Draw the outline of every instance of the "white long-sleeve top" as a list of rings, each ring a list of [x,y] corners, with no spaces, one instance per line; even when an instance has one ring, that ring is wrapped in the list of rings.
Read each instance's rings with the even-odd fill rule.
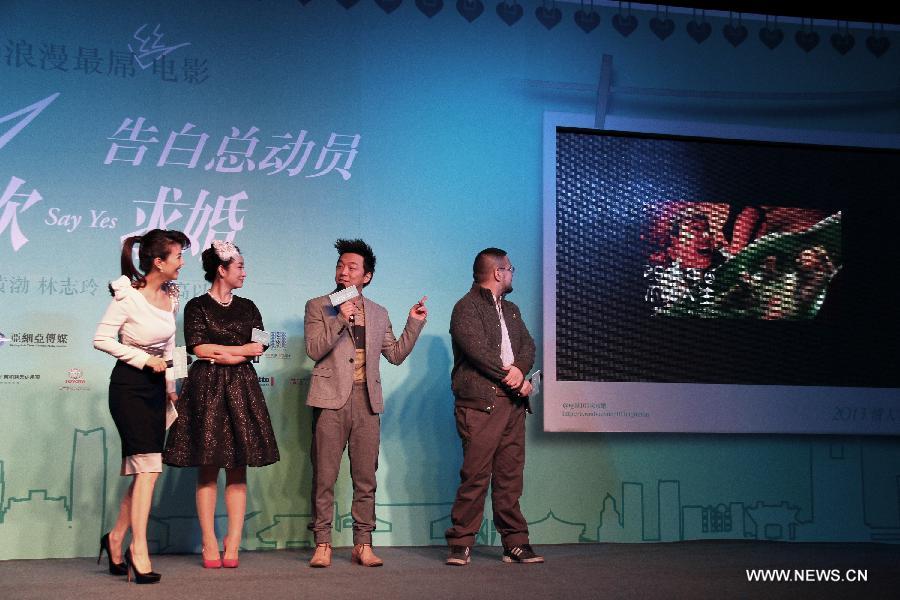
[[[175,345],[177,296],[172,294],[172,310],[168,311],[155,307],[137,290],[132,287],[130,279],[125,275],[110,283],[115,296],[100,321],[96,330],[93,344],[96,349],[103,351],[136,368],[143,369],[151,356],[161,357],[166,360],[171,359]],[[166,369],[166,382],[167,392],[175,392],[174,369]]]

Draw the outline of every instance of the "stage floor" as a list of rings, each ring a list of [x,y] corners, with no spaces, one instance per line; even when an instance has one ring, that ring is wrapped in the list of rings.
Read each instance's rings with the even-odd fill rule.
[[[471,564],[462,568],[444,565],[445,547],[412,547],[376,548],[386,564],[381,568],[364,568],[350,564],[350,548],[336,548],[331,569],[308,569],[309,549],[241,553],[239,569],[203,570],[196,555],[155,555],[153,567],[164,575],[160,584],[128,587],[124,579],[107,574],[104,561],[99,567],[91,558],[0,561],[0,599],[91,599],[121,597],[198,600],[299,598],[329,600],[343,599],[500,599],[687,598],[897,598],[900,593],[900,546],[883,544],[783,543],[749,541],[698,541],[675,543],[557,545],[536,547],[546,558],[545,564],[513,565],[502,563],[499,547],[475,547]],[[747,581],[749,569],[784,569],[808,579],[800,582]],[[864,572],[868,581],[830,581],[837,577],[846,578],[848,574],[855,579]],[[825,576],[829,581],[814,581]]]

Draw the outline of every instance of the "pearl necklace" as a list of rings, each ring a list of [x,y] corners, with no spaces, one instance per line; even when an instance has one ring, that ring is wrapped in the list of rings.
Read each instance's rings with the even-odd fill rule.
[[[230,306],[233,301],[234,297],[232,293],[231,299],[226,302],[222,302],[212,294],[211,290],[206,293],[216,302],[216,303],[223,307],[227,307]]]

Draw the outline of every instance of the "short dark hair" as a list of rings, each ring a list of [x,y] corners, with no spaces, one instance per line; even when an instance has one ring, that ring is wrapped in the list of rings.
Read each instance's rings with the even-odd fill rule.
[[[501,249],[493,247],[489,247],[481,251],[477,254],[473,263],[473,279],[477,282],[482,281],[496,266],[497,262],[507,256],[507,252]]]
[[[233,257],[227,261],[223,261],[216,252],[212,245],[201,253],[202,266],[204,271],[204,279],[210,283],[214,283],[218,272],[217,270],[220,265],[226,268],[233,262],[235,257]],[[234,247],[240,254],[240,248],[235,245]]]
[[[334,245],[340,256],[346,253],[352,253],[357,254],[363,257],[363,263],[364,273],[368,273],[374,276],[376,262],[376,258],[371,247],[361,239],[337,239]]]

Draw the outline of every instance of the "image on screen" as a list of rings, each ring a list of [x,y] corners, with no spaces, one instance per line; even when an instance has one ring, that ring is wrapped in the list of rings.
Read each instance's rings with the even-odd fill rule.
[[[841,267],[841,213],[824,210],[763,205],[670,201],[646,206],[647,231],[642,237],[647,252],[642,274],[646,282],[645,300],[652,308],[655,315],[705,318],[790,319],[813,319],[819,315],[827,297],[829,284]]]
[[[900,153],[857,148],[727,140],[559,128],[557,132],[555,221],[555,340],[556,380],[563,382],[656,382],[798,386],[900,387],[900,318],[900,248],[895,240],[900,226],[900,205],[895,178],[900,169]]]

